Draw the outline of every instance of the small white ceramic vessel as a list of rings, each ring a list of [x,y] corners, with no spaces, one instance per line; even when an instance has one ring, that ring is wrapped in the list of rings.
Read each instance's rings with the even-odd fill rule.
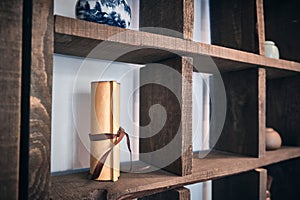
[[[279,51],[274,42],[272,41],[265,41],[265,56],[267,57],[279,59]]]

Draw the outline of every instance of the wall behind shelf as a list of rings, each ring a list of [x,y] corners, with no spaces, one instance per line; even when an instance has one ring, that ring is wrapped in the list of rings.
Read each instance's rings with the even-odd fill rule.
[[[138,94],[133,92],[137,87],[138,80],[139,66],[135,65],[113,63],[107,66],[111,62],[88,59],[83,60],[82,58],[59,55],[54,55],[53,85],[52,130],[52,152],[51,172],[62,171],[89,167],[89,144],[88,135],[90,128],[90,82],[97,80],[117,80],[121,85],[121,97],[122,101],[121,112],[121,125],[131,136],[133,151],[137,152],[138,146],[138,142],[136,134],[138,119],[135,112],[135,102],[138,102]],[[123,141],[120,147],[121,151],[121,161],[129,161],[128,149]],[[138,159],[138,155],[134,154],[134,159]]]

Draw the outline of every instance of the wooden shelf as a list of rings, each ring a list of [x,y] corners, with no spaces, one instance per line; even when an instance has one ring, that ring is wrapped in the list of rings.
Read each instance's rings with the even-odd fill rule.
[[[267,78],[275,78],[299,74],[300,70],[300,63],[296,62],[279,59],[273,59],[252,53],[219,46],[200,43],[180,38],[146,32],[123,29],[60,16],[55,16],[55,33],[54,53],[76,56],[140,64],[144,64],[156,62],[162,63],[173,58],[177,55],[191,57],[194,59],[194,65],[200,65],[201,72],[214,72],[216,65],[221,72],[226,72],[252,68],[263,67],[267,68]],[[218,178],[248,171],[256,168],[291,159],[300,157],[300,147],[284,147],[275,151],[267,151],[265,155],[261,158],[246,157],[244,156],[216,151],[211,152],[205,159],[199,159],[196,154],[193,160],[192,175],[182,176],[178,176],[161,170],[149,173],[122,173],[121,177],[116,183],[108,182],[97,182],[88,180],[88,173],[78,173],[60,176],[53,176],[51,181],[52,187],[52,199],[73,199],[88,198],[92,196],[99,196],[106,195],[107,199],[130,198],[140,197],[169,189],[175,188],[189,184]],[[264,140],[258,140],[264,145]]]
[[[220,71],[231,71],[253,67],[262,66],[277,70],[280,69],[280,73],[284,70],[289,70],[293,72],[300,72],[300,63],[292,61],[268,58],[260,55],[218,46],[206,44],[178,38],[139,31],[129,30],[123,29],[116,27],[99,24],[60,16],[55,16],[55,40],[54,49],[55,53],[77,56],[133,63],[142,64],[159,61],[174,57],[175,54],[194,57],[194,60],[200,59],[205,65],[213,63],[209,58],[212,57]],[[98,44],[97,51],[94,50]],[[275,75],[278,74],[275,70]]]
[[[233,0],[229,1],[215,0],[210,2],[210,14],[215,16],[210,23],[212,28],[212,42],[217,45],[202,44],[191,40],[194,29],[194,0],[177,0],[172,2],[159,0],[140,0],[141,27],[162,27],[183,32],[183,38],[132,30],[128,30],[60,16],[53,17],[53,0],[42,0],[40,1],[22,1],[19,5],[6,0],[0,5],[0,9],[13,15],[0,15],[1,38],[6,41],[1,43],[3,51],[0,56],[2,93],[3,98],[1,107],[6,116],[1,118],[3,133],[0,140],[0,149],[5,154],[1,158],[0,187],[2,199],[49,199],[50,192],[53,199],[105,199],[119,199],[139,197],[188,184],[228,176],[267,165],[270,172],[275,169],[272,195],[281,194],[276,198],[292,199],[298,192],[300,157],[300,147],[290,147],[289,145],[300,146],[299,127],[299,76],[300,69],[299,44],[299,28],[298,1],[294,0],[288,2],[268,0],[245,1]],[[201,67],[201,72],[213,72],[217,69],[227,76],[227,82],[233,92],[229,99],[232,117],[228,126],[246,129],[251,126],[257,129],[244,131],[245,135],[254,138],[256,142],[264,148],[265,143],[264,130],[265,126],[272,127],[280,133],[284,144],[289,146],[275,151],[268,151],[259,158],[249,157],[214,151],[204,159],[190,157],[190,152],[182,156],[193,162],[192,175],[178,176],[162,171],[140,174],[123,173],[118,183],[89,181],[86,172],[59,176],[50,176],[51,127],[53,60],[53,51],[60,54],[141,64],[155,62],[166,63],[177,54],[192,60]],[[191,102],[192,92],[183,81],[180,87],[182,95],[181,107],[185,106],[181,125],[185,130],[182,144],[188,146],[190,141],[192,122],[192,109],[186,105]],[[273,59],[263,56],[265,39],[274,41],[279,48],[281,59]],[[184,78],[191,78],[193,68],[182,58],[176,66]],[[234,142],[229,140],[228,145],[247,147],[249,143],[242,143],[249,138],[245,137]],[[265,176],[251,188],[258,188],[264,185]],[[249,189],[248,178],[244,178],[247,184],[241,185],[242,189]],[[267,78],[279,78],[266,81],[263,67],[267,70]],[[235,193],[240,188],[229,185]],[[100,44],[98,52],[92,51]],[[176,168],[184,166],[182,161]],[[161,9],[150,9],[155,6]],[[276,188],[276,180],[280,186]],[[251,123],[245,120],[251,118]],[[240,183],[234,180],[236,186]],[[169,103],[170,108],[174,103]],[[277,77],[291,76],[286,78]],[[231,131],[235,134],[240,132]],[[218,191],[216,186],[213,190]]]
[[[123,173],[118,181],[114,183],[110,182],[99,182],[88,180],[87,172],[52,177],[52,193],[51,195],[53,199],[73,199],[86,198],[97,193],[101,194],[103,190],[107,192],[107,199],[130,198],[139,197],[172,188],[203,181],[218,178],[251,170],[260,167],[299,157],[300,157],[300,147],[281,147],[283,148],[273,151],[267,151],[264,158],[243,157],[239,155],[232,154],[216,151],[211,152],[208,156],[202,159],[197,158],[198,154],[194,153],[193,166],[193,171],[192,175],[184,176],[177,176],[161,170],[156,172],[135,174],[127,173]]]

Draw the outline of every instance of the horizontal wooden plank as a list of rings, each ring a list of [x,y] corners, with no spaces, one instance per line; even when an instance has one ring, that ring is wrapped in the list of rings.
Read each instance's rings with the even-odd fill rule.
[[[123,29],[116,27],[79,20],[60,16],[55,16],[55,53],[77,56],[126,62],[142,64],[159,61],[169,58],[174,57],[174,54],[193,57],[197,60],[195,57],[201,58],[210,56],[221,71],[230,71],[259,66],[265,66],[273,69],[290,70],[296,72],[300,72],[300,63],[286,60],[268,58],[260,55],[241,51],[228,48],[196,42],[179,38],[139,31]],[[213,67],[208,65],[208,68]]]
[[[274,151],[267,151],[265,157],[261,158],[245,157],[238,155],[215,151],[211,152],[208,156],[200,160],[197,153],[194,154],[192,173],[191,175],[181,177],[161,170],[149,173],[122,173],[120,179],[116,182],[98,182],[89,180],[87,172],[52,177],[52,199],[77,199],[90,197],[96,193],[106,191],[107,193],[107,199],[118,199],[140,197],[146,194],[150,195],[166,189],[176,188],[181,186],[211,179],[214,179],[251,170],[260,167],[290,159],[300,157],[300,147],[283,147]]]

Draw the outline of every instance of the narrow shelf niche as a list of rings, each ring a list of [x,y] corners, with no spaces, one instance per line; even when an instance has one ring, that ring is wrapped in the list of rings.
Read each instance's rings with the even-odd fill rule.
[[[292,146],[300,146],[300,138],[299,134],[300,126],[300,106],[299,108],[300,100],[300,95],[299,91],[300,85],[300,76],[298,72],[298,75],[291,76],[282,78],[272,79],[267,80],[267,103],[266,122],[267,126],[275,129],[281,136],[283,145]]]
[[[300,33],[299,25],[300,21],[299,10],[298,11],[299,6],[299,2],[296,0],[291,0],[287,2],[278,0],[264,0],[264,8],[265,30],[265,36],[266,40],[274,41],[279,50],[280,59],[283,59],[300,62],[299,51],[299,45],[300,41],[299,37]]]
[[[226,93],[226,116],[222,132],[220,136],[216,134],[217,132],[216,128],[220,121],[212,121],[213,124],[217,124],[212,126],[210,141],[214,148],[218,150],[231,152],[247,156],[262,157],[265,155],[265,108],[266,74],[265,69],[259,68],[255,69],[248,69],[239,71],[223,73],[221,74]],[[220,105],[219,91],[212,89],[215,101],[212,101],[212,107]],[[220,115],[220,110],[217,109],[212,113],[212,117]]]
[[[211,27],[211,34],[212,32],[211,40],[212,44],[226,47],[254,53],[258,53],[259,49],[258,44],[258,31],[256,25],[257,20],[256,13],[256,1],[248,0],[244,1],[234,0],[225,1],[219,0],[211,0],[210,3]]]

